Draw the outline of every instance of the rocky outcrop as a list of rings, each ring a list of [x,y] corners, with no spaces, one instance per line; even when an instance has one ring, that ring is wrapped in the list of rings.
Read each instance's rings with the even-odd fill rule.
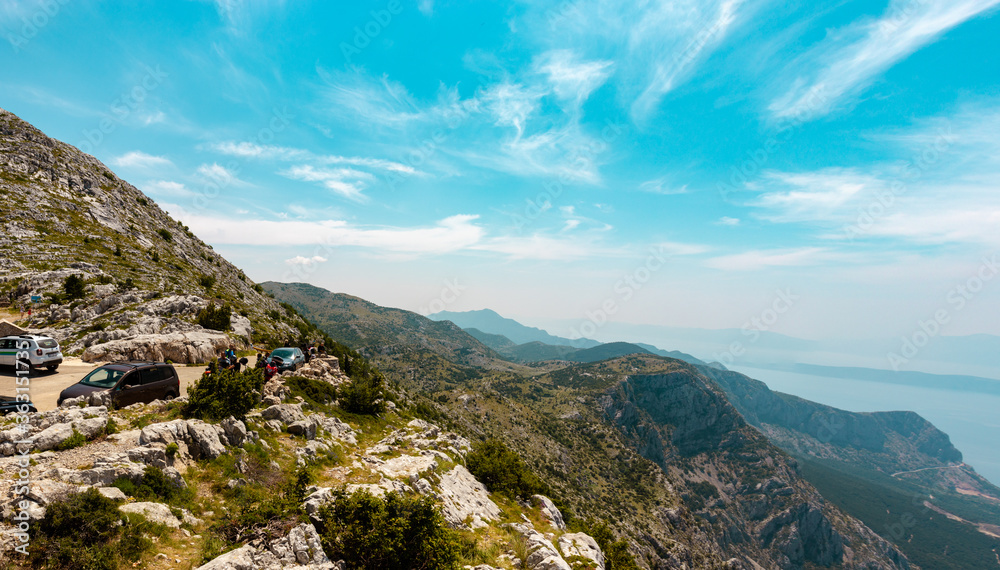
[[[294,568],[296,570],[345,570],[346,566],[342,561],[334,563],[324,553],[319,536],[314,526],[310,524],[302,524],[292,528],[287,536],[273,541],[262,547],[247,545],[222,555],[204,565],[200,566],[198,570],[277,570]]]
[[[566,531],[566,526],[561,513],[551,499],[542,495],[533,495],[531,498],[540,508],[542,516],[556,529],[562,531]]]
[[[565,558],[580,557],[592,561],[598,570],[605,570],[605,560],[603,552],[594,538],[584,533],[566,533],[559,537],[558,541],[558,545]]]
[[[201,363],[213,360],[220,352],[230,348],[238,349],[245,347],[224,333],[202,329],[168,334],[159,334],[141,335],[126,339],[112,341],[87,347],[81,358],[86,362],[96,362],[130,360],[169,361],[176,363]]]
[[[454,527],[464,527],[468,519],[470,526],[474,528],[485,526],[485,522],[498,520],[501,515],[500,509],[490,498],[486,489],[464,466],[458,465],[441,476],[438,495],[443,504],[442,512],[449,524]]]
[[[140,445],[161,445],[165,447],[172,443],[177,444],[182,455],[189,455],[196,459],[203,458],[214,459],[226,452],[226,445],[237,447],[248,441],[256,441],[258,437],[256,432],[249,432],[243,422],[234,418],[228,418],[219,424],[210,424],[197,419],[187,420],[180,419],[167,422],[152,424],[142,429],[139,439]]]

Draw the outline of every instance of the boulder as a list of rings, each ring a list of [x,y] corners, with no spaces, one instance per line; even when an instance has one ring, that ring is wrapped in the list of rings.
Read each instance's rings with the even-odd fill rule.
[[[284,569],[307,570],[345,570],[346,566],[343,561],[331,562],[323,550],[318,534],[312,524],[302,524],[293,528],[286,537],[279,538],[264,547],[247,545],[222,555],[202,566],[197,570],[277,570]]]
[[[142,334],[132,337],[88,346],[81,358],[86,362],[130,360],[171,361],[175,363],[196,363],[210,361],[223,350],[230,348],[241,348],[227,334],[218,331],[201,330],[165,334]]]
[[[483,521],[499,520],[501,512],[498,506],[491,500],[485,487],[462,465],[458,465],[441,476],[441,481],[439,485],[439,495],[443,504],[442,512],[449,525],[456,528],[465,526],[465,519],[477,517]]]
[[[220,433],[216,426],[202,422],[198,420],[189,420],[187,423],[189,439],[189,447],[193,451],[197,451],[196,458],[202,458],[215,459],[226,452],[225,447],[220,439]],[[223,437],[226,433],[223,431]]]
[[[557,530],[566,531],[566,525],[560,512],[551,499],[542,495],[533,495],[532,500],[540,506],[541,513]]]
[[[73,435],[73,426],[69,423],[63,423],[50,426],[34,436],[32,439],[32,449],[40,451],[44,451],[53,449]]]
[[[306,420],[299,405],[291,404],[278,404],[266,408],[262,413],[262,417],[267,420],[276,420],[287,425],[299,421]]]
[[[593,561],[599,570],[605,570],[605,561],[603,553],[601,549],[594,538],[584,533],[566,533],[559,537],[558,542],[559,548],[565,557],[579,556]]]
[[[178,518],[174,516],[170,508],[166,504],[151,502],[135,502],[122,505],[119,508],[122,512],[140,514],[144,516],[151,522],[165,525],[175,529],[180,527],[181,522]]]

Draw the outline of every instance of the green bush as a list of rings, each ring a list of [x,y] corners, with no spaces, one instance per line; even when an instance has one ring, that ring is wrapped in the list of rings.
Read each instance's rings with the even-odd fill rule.
[[[199,284],[207,290],[212,288],[216,282],[216,277],[212,275],[204,275],[199,278]]]
[[[120,245],[121,244],[116,244],[115,250],[113,251],[113,255],[117,257],[121,257],[122,255],[122,251]]]
[[[365,491],[349,495],[341,494],[320,510],[321,521],[318,525],[325,553],[333,560],[352,560],[352,567],[363,570],[458,569],[459,541],[455,532],[449,529],[430,497],[412,497],[389,493],[384,498],[376,497]]]
[[[252,368],[237,372],[230,370],[215,370],[213,362],[212,374],[204,375],[189,388],[188,393],[189,398],[181,413],[186,417],[220,420],[232,416],[243,420],[247,413],[253,409],[257,402],[264,383],[263,369]]]
[[[178,485],[167,477],[161,469],[154,466],[146,466],[142,479],[137,483],[127,478],[118,478],[111,484],[127,495],[141,501],[153,501],[176,505],[189,503],[193,497],[193,492],[189,489]]]
[[[616,540],[611,530],[606,523],[602,522],[590,526],[587,532],[595,539],[605,556],[605,570],[640,570],[633,557],[628,550],[628,544],[625,540],[621,539]]]
[[[132,278],[128,277],[123,281],[119,281],[117,284],[117,288],[119,292],[123,292],[131,290],[136,287]]]
[[[47,504],[45,517],[38,524],[31,527],[32,536],[29,548],[30,567],[66,570],[116,570],[126,564],[138,561],[144,553],[152,547],[153,541],[146,535],[161,535],[165,533],[161,525],[153,525],[140,515],[127,515],[119,511],[116,502],[103,496],[93,487],[84,492],[71,495],[64,500]]]
[[[63,288],[65,293],[65,298],[68,300],[80,299],[85,296],[85,284],[83,279],[79,275],[73,274],[66,277]]]
[[[298,376],[293,376],[284,380],[285,384],[291,391],[291,397],[301,396],[309,404],[318,409],[323,410],[329,406],[337,397],[337,388],[328,382],[320,380]]]
[[[156,232],[166,241],[169,242],[173,241],[172,240],[172,235],[168,230],[164,229],[161,229]]]
[[[86,438],[73,427],[72,435],[68,438],[60,443],[55,448],[56,451],[63,451],[82,446],[87,442]]]
[[[385,412],[386,406],[384,399],[384,378],[380,373],[371,375],[354,377],[351,381],[343,386],[340,391],[340,407],[348,412],[365,415],[377,415]]]
[[[204,308],[197,314],[196,321],[199,325],[207,329],[222,331],[228,331],[231,327],[232,308],[227,304],[217,306],[213,303]]]
[[[519,497],[528,497],[535,494],[551,495],[548,488],[527,466],[517,453],[511,450],[499,439],[489,439],[474,444],[466,459],[466,465],[469,471],[492,492],[500,493],[512,498]]]

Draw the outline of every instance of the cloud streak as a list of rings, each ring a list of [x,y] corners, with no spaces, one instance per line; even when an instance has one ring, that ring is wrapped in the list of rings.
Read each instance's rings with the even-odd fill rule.
[[[892,0],[885,13],[878,19],[853,24],[833,34],[810,51],[800,60],[800,68],[805,68],[792,82],[792,86],[770,104],[769,110],[773,116],[780,119],[792,118],[807,120],[828,114],[847,99],[857,95],[878,76],[919,49],[935,41],[948,30],[995,7],[1000,0]]]

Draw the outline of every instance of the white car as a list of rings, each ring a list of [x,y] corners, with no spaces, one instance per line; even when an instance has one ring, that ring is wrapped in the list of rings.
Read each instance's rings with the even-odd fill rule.
[[[15,366],[17,361],[17,354],[23,351],[28,353],[28,360],[31,370],[44,368],[53,373],[63,361],[63,356],[57,341],[47,336],[33,335],[17,335],[0,338],[0,365]]]

